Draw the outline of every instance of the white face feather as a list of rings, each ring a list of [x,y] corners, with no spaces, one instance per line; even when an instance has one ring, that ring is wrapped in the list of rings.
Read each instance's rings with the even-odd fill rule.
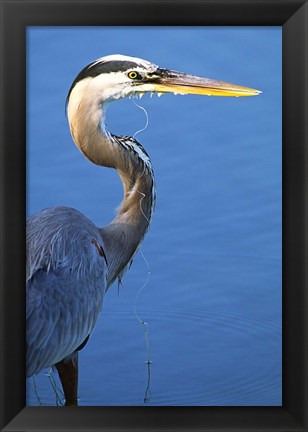
[[[135,86],[132,84],[132,80],[127,76],[127,72],[121,72],[111,72],[107,74],[102,74],[92,78],[87,78],[76,84],[70,97],[70,103],[74,100],[80,101],[82,99],[89,97],[94,101],[104,104],[123,98],[149,92],[155,92],[155,86],[150,83],[146,83]],[[146,71],[140,68],[135,67],[135,68],[130,69],[141,73]]]
[[[131,96],[135,93],[156,91],[154,85],[147,83],[141,85],[135,86],[132,84],[133,80],[128,77],[127,74],[130,70],[127,72],[111,72],[107,74],[102,74],[95,77],[91,79],[90,87],[98,93],[101,97],[102,101],[106,102],[110,102],[114,100]],[[144,74],[145,70],[141,68],[136,67],[130,69]]]

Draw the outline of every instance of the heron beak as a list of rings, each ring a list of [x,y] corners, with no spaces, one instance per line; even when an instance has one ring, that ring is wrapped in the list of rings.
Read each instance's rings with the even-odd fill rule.
[[[252,96],[259,95],[262,91],[225,82],[186,74],[164,69],[158,69],[156,77],[150,82],[154,87],[154,91],[161,93],[190,94],[206,95],[211,96],[233,96],[237,97],[242,96]]]

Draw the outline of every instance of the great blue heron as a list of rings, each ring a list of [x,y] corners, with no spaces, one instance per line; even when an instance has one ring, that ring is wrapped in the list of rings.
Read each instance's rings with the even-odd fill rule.
[[[106,105],[111,101],[148,92],[226,96],[250,96],[260,94],[257,90],[165,69],[142,59],[120,55],[112,55],[98,59],[87,66],[78,74],[71,87],[67,99],[67,110],[70,129],[74,142],[85,157],[95,164],[116,169],[123,183],[124,199],[116,218],[108,225],[100,229],[76,209],[62,207],[51,207],[32,215],[27,222],[27,235],[26,314],[27,320],[26,349],[27,377],[55,364],[60,377],[67,405],[77,405],[78,367],[78,352],[86,343],[96,323],[106,291],[116,278],[120,279],[136,253],[149,227],[155,204],[155,187],[153,171],[149,156],[141,144],[131,137],[113,135],[105,128],[104,117]]]

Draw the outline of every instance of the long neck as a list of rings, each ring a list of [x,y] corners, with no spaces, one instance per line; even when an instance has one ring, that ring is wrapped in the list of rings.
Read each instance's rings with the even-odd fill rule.
[[[108,263],[108,286],[118,277],[119,281],[127,266],[131,261],[148,229],[155,204],[155,183],[151,163],[148,156],[142,146],[133,139],[128,137],[117,137],[106,131],[105,127],[100,127],[104,122],[104,110],[100,99],[90,92],[83,92],[81,97],[78,92],[73,92],[70,98],[68,106],[68,115],[71,133],[75,143],[82,153],[95,164],[110,167],[117,169],[123,184],[124,194],[124,199],[116,217],[108,226],[99,229],[103,238],[105,251]]]

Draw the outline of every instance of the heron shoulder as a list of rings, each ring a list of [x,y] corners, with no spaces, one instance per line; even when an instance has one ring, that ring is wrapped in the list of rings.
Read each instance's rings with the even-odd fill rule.
[[[48,271],[61,269],[78,279],[85,277],[103,277],[107,270],[106,258],[104,254],[104,249],[103,240],[97,227],[87,218],[83,214],[76,210],[71,208],[58,206],[45,209],[31,216],[27,221],[26,237],[27,259],[27,280],[29,280],[37,270],[42,269]]]

